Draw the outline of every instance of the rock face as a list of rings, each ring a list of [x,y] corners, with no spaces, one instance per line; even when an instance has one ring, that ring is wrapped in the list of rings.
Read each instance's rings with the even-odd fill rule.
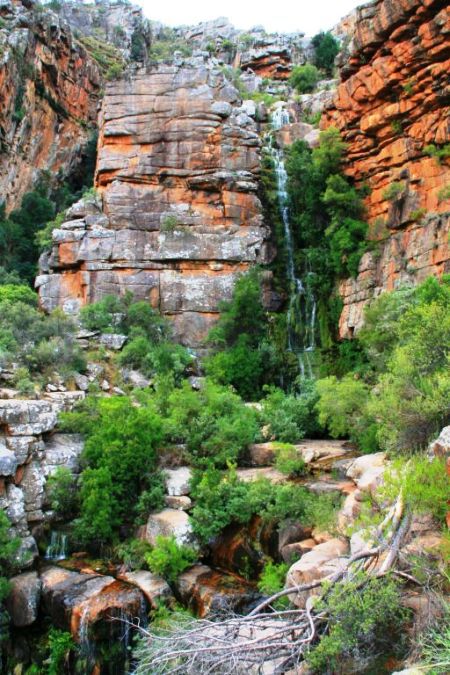
[[[29,572],[13,577],[10,581],[10,591],[6,601],[6,605],[13,625],[17,627],[23,627],[31,625],[37,619],[39,602],[41,593],[41,581],[36,572]]]
[[[35,527],[51,519],[46,498],[45,487],[48,476],[54,473],[58,467],[66,467],[75,474],[78,470],[83,443],[80,436],[69,434],[51,434],[57,422],[58,413],[63,409],[68,410],[72,404],[72,398],[68,393],[66,401],[26,400],[0,399],[0,508],[4,510],[12,525],[11,535],[21,537],[22,543],[18,556],[19,567],[28,567],[37,555],[37,545],[31,533]]]
[[[68,213],[69,221],[54,231],[52,255],[41,263],[42,274],[37,281],[43,306],[49,310],[59,305],[72,313],[85,303],[97,300],[106,294],[131,290],[137,299],[145,299],[173,319],[176,334],[188,345],[198,345],[217,316],[219,302],[230,297],[237,275],[251,265],[268,259],[267,239],[269,234],[262,221],[261,204],[256,194],[260,160],[260,141],[254,120],[242,108],[238,93],[217,67],[199,57],[181,66],[160,65],[148,72],[141,72],[130,79],[108,84],[102,111],[96,182],[103,204],[79,205]]]
[[[366,200],[371,239],[380,241],[378,254],[366,253],[361,262],[358,278],[343,283],[340,290],[344,303],[340,326],[341,337],[349,337],[362,326],[363,309],[368,300],[386,290],[392,290],[401,283],[417,283],[430,275],[439,275],[450,268],[448,241],[450,204],[448,190],[450,172],[449,159],[431,157],[425,147],[432,145],[438,150],[450,141],[448,72],[450,67],[450,10],[446,2],[432,0],[424,4],[418,0],[379,0],[358,9],[351,54],[341,73],[341,82],[334,102],[326,112],[323,124],[337,126],[348,145],[346,172],[355,180],[357,186],[367,185],[371,191]]]
[[[82,46],[74,40],[67,25],[51,12],[33,7],[33,2],[4,1],[0,5],[1,28],[0,36],[0,191],[8,210],[17,206],[25,192],[31,188],[41,170],[68,175],[77,167],[83,154],[83,148],[89,137],[89,126],[95,126],[100,89],[100,79],[97,65],[88,55]]]

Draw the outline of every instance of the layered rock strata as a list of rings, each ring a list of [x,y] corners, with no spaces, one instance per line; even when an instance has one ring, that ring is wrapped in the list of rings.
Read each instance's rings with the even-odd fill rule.
[[[247,114],[236,90],[217,67],[207,64],[200,57],[182,66],[163,65],[125,80],[108,84],[103,105],[96,180],[100,200],[76,205],[68,214],[69,221],[53,233],[53,252],[41,265],[43,273],[37,280],[43,307],[48,311],[59,305],[73,314],[85,303],[96,301],[106,294],[133,291],[135,298],[144,299],[173,319],[176,333],[190,346],[198,345],[218,315],[219,302],[230,297],[237,276],[251,265],[268,260],[268,230],[263,226],[262,209],[257,193],[260,162],[260,141],[254,119]]]
[[[62,401],[0,399],[0,508],[4,510],[11,523],[13,536],[21,537],[21,546],[17,555],[19,568],[31,565],[38,552],[36,543],[32,533],[37,527],[52,519],[46,497],[45,488],[48,476],[52,475],[58,467],[65,467],[76,474],[78,470],[78,462],[83,446],[81,436],[66,434],[52,434],[57,423],[57,416],[60,411],[70,409],[74,401],[82,396],[82,392],[67,393]]]
[[[34,8],[34,3],[8,0],[0,4],[0,192],[8,210],[17,206],[25,192],[31,188],[42,170],[63,176],[70,174],[78,165],[83,154],[83,148],[89,137],[89,127],[96,125],[98,103],[100,91],[100,78],[97,65],[80,44],[75,41],[67,25],[54,14],[41,8]]]
[[[371,239],[381,241],[375,254],[367,254],[362,259],[358,278],[343,284],[341,288],[344,304],[340,327],[341,337],[350,337],[362,324],[364,307],[369,299],[404,282],[415,283],[430,275],[439,275],[450,268],[448,240],[450,201],[450,164],[444,146],[450,142],[450,88],[448,75],[450,68],[450,9],[444,0],[403,0],[394,3],[389,0],[378,0],[358,9],[351,55],[341,71],[341,81],[334,102],[326,112],[323,124],[337,126],[348,146],[346,172],[359,187],[366,185],[370,192],[366,200]],[[440,152],[442,157],[429,156]]]

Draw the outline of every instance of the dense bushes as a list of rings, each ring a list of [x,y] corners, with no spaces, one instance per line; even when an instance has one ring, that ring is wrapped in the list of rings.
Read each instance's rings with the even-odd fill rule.
[[[286,164],[289,179],[290,213],[297,253],[295,262],[299,277],[303,278],[317,301],[318,314],[316,342],[324,347],[331,346],[336,330],[337,317],[335,293],[335,283],[337,279],[356,274],[361,256],[367,248],[366,238],[367,226],[363,219],[362,197],[350,184],[342,173],[341,167],[346,147],[336,129],[331,128],[321,133],[319,146],[311,151],[306,142],[298,141],[291,145]]]
[[[325,71],[327,76],[331,77],[333,73],[335,59],[339,51],[339,41],[329,32],[321,32],[312,38],[312,45],[314,49],[314,62],[317,67]]]
[[[76,324],[60,310],[55,310],[51,315],[46,315],[36,309],[37,295],[27,286],[8,284],[0,287],[0,364],[5,367],[15,363],[20,366],[16,373],[16,379],[30,382],[30,378],[37,380],[44,378],[57,367],[61,374],[68,375],[74,371],[83,371],[85,367],[85,360],[75,340]]]
[[[263,479],[248,483],[240,481],[235,470],[231,469],[224,474],[211,469],[194,477],[193,494],[195,505],[192,511],[192,519],[193,529],[200,542],[206,544],[212,540],[228,525],[232,523],[248,524],[254,515],[262,516],[263,520],[280,522],[289,519],[301,521],[305,525],[314,525],[319,521],[321,526],[331,527],[337,504],[333,496],[326,495],[319,497],[312,494],[305,488],[290,484],[277,485]]]
[[[214,352],[205,362],[206,373],[219,384],[231,384],[245,400],[260,399],[265,384],[284,382],[286,387],[297,373],[297,368],[292,367],[291,356],[286,350],[286,330],[281,330],[276,318],[268,315],[263,308],[260,272],[254,269],[237,280],[231,302],[223,302],[220,307],[221,315],[219,320],[208,336],[208,342],[213,348]]]
[[[164,404],[167,412],[165,420],[166,436],[172,443],[186,443],[191,463],[198,468],[215,467],[226,468],[229,462],[237,462],[249,444],[255,441],[258,434],[257,416],[254,410],[245,406],[240,398],[228,388],[219,386],[207,381],[200,391],[194,391],[186,381],[180,388],[173,389]]]
[[[279,441],[286,443],[294,443],[305,437],[312,438],[319,436],[322,430],[315,408],[318,400],[318,393],[314,381],[303,380],[298,387],[300,391],[290,394],[286,394],[280,389],[272,387],[268,388],[266,396],[262,401],[262,410],[261,415],[262,423],[268,427],[268,433]]]
[[[320,78],[320,74],[317,68],[312,63],[300,66],[295,66],[289,79],[290,84],[301,94],[312,92]]]
[[[344,659],[363,659],[376,656],[381,648],[382,653],[387,649],[394,649],[407,615],[406,610],[402,607],[399,585],[393,579],[380,578],[370,578],[366,580],[357,575],[353,580],[333,586],[319,603],[329,614],[328,632],[322,636],[319,643],[309,654],[307,658],[308,664],[315,673],[337,672]]]
[[[149,487],[155,489],[154,473],[156,468],[156,450],[163,437],[161,419],[151,407],[137,407],[129,397],[114,397],[107,399],[89,399],[81,411],[66,414],[63,418],[64,429],[82,431],[87,435],[82,457],[83,471],[81,477],[80,504],[80,516],[76,524],[77,536],[81,542],[103,544],[113,541],[119,525],[133,521],[139,497]]]
[[[440,282],[432,277],[414,289],[403,289],[383,295],[372,303],[366,313],[366,323],[358,339],[365,353],[367,364],[362,373],[349,374],[340,380],[332,377],[317,382],[319,420],[327,425],[332,435],[337,437],[349,434],[365,449],[372,451],[379,445],[385,450],[405,452],[420,449],[450,421],[450,377],[448,367],[448,357],[450,346],[450,279],[445,276]]]
[[[81,320],[84,327],[91,330],[97,330],[105,333],[118,332],[129,336],[129,340],[118,357],[117,361],[120,365],[138,369],[146,376],[173,376],[175,380],[179,380],[192,360],[190,353],[185,348],[171,340],[170,324],[145,301],[133,302],[133,294],[127,294],[123,297],[109,295],[95,303],[83,307],[81,311]]]
[[[152,572],[163,577],[168,583],[173,583],[184,570],[192,565],[196,560],[198,556],[197,552],[192,548],[185,545],[181,545],[177,543],[174,537],[157,536],[156,539],[156,544],[150,552],[146,556],[146,561],[149,568]]]

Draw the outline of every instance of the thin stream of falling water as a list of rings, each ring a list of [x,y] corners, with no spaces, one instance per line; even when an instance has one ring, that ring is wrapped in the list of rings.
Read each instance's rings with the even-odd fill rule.
[[[288,178],[285,166],[283,151],[277,148],[270,142],[268,148],[274,162],[276,176],[278,201],[283,224],[287,254],[286,271],[290,287],[289,294],[289,305],[287,315],[288,339],[288,349],[298,356],[301,376],[313,377],[311,355],[315,348],[315,332],[317,308],[315,299],[307,277],[313,273],[308,263],[305,279],[297,277],[295,273],[294,250],[288,203],[287,182]],[[283,107],[277,107],[272,116],[272,128],[276,130],[289,123],[289,114]],[[301,334],[297,331],[300,326]]]

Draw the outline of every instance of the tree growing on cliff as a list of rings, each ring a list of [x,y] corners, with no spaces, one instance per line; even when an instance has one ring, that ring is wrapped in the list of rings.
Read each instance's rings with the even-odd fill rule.
[[[331,77],[333,74],[335,59],[340,49],[338,40],[329,32],[321,32],[312,38],[312,43],[314,50],[314,62],[317,67],[325,71],[327,76]]]

